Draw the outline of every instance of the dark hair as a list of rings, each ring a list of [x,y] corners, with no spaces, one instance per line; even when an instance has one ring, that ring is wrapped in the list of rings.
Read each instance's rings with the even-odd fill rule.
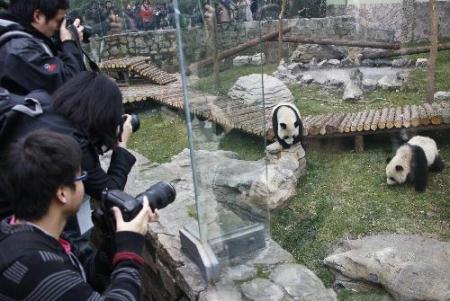
[[[69,0],[10,0],[9,8],[9,12],[15,16],[30,24],[33,20],[33,15],[35,10],[39,9],[43,13],[47,19],[47,21],[54,18],[57,14],[59,9],[66,10],[69,8]]]
[[[52,199],[55,195],[59,187],[66,186],[75,189],[74,179],[80,168],[81,160],[81,151],[79,145],[72,137],[53,132],[46,130],[38,130],[29,134],[10,146],[5,156],[1,166],[2,170],[3,183],[7,200],[11,203],[14,214],[18,218],[32,221],[41,218],[47,213]]]
[[[111,80],[107,76],[93,72],[82,72],[77,75],[60,87],[53,95],[53,106],[55,111],[62,115],[87,134],[90,142],[101,152],[100,148],[104,145],[110,148],[117,146],[117,128],[120,124],[124,113],[122,99],[122,95],[117,85]]]

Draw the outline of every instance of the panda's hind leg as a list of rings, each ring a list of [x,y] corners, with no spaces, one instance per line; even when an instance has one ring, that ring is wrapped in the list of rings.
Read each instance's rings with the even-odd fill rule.
[[[445,164],[441,157],[438,155],[437,155],[433,163],[429,168],[430,171],[433,172],[440,172],[445,168]]]

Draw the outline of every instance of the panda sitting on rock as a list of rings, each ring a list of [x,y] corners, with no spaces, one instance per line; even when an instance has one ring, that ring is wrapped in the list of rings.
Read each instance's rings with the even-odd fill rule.
[[[288,149],[293,145],[298,143],[302,141],[303,133],[303,125],[299,111],[295,105],[290,103],[281,103],[274,107],[272,111],[272,120],[273,130],[276,137],[278,141],[284,149]]]
[[[386,169],[387,185],[402,184],[408,181],[414,184],[415,190],[418,192],[422,192],[426,190],[428,175],[428,171],[435,172],[439,172],[443,170],[445,165],[441,158],[435,141],[429,137],[419,136],[415,136],[398,148],[395,155],[392,159],[388,159],[388,163]]]

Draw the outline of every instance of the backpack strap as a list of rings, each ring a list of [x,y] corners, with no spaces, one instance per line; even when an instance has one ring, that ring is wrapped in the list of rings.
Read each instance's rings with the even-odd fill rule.
[[[41,104],[37,99],[33,98],[25,98],[25,103],[29,103],[34,104],[35,107],[34,110],[30,109],[28,106],[24,105],[17,105],[12,108],[13,111],[20,112],[27,115],[31,117],[35,117],[42,114],[43,112],[43,110]]]
[[[38,39],[34,37],[30,34],[23,31],[17,30],[13,30],[5,33],[0,36],[0,47],[7,42],[12,39],[18,37],[25,37],[30,38],[36,41],[43,49],[49,56],[54,57],[54,56],[50,49],[45,43]]]

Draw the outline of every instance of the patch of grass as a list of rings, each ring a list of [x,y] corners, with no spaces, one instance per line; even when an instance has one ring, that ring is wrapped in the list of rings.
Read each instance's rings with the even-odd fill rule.
[[[271,272],[268,268],[261,264],[257,264],[255,265],[257,273],[256,275],[258,278],[269,279],[270,274]]]
[[[360,153],[341,151],[337,152],[327,148],[316,150],[307,150],[307,174],[299,180],[296,197],[288,207],[272,215],[272,237],[294,256],[298,262],[305,265],[317,273],[327,286],[331,285],[334,276],[323,265],[323,261],[332,246],[347,237],[351,238],[385,232],[396,233],[432,234],[440,238],[450,238],[449,222],[450,218],[450,168],[445,169],[443,173],[433,174],[430,178],[429,187],[425,193],[417,194],[411,186],[402,186],[388,187],[385,183],[385,160],[392,151],[378,147]],[[450,160],[450,149],[448,144],[440,147],[444,159]]]
[[[128,145],[130,148],[140,153],[153,162],[162,163],[169,161],[171,157],[181,152],[181,151],[188,146],[186,126],[183,118],[177,116],[165,119],[158,113],[149,113],[145,114],[140,114],[141,126],[140,130],[131,136]]]
[[[228,91],[232,87],[239,77],[256,73],[261,73],[261,66],[244,66],[240,67],[233,67],[224,71],[219,73],[220,77],[220,85],[218,95],[227,95]],[[199,90],[209,94],[216,95],[214,80],[214,76],[211,74],[207,77],[201,78],[196,85],[195,88]],[[264,73],[268,74],[272,74],[276,70],[277,66],[274,64],[268,64],[263,67]]]
[[[198,215],[197,214],[197,210],[195,204],[190,205],[186,206],[188,215],[189,216],[195,219],[197,219]]]
[[[219,147],[223,150],[228,150],[236,152],[241,160],[258,160],[264,157],[265,153],[264,151],[265,147],[263,139],[250,135],[242,133],[236,130],[233,130],[226,135],[221,141]]]
[[[356,293],[348,291],[343,291],[338,294],[338,298],[339,300],[352,301],[390,301],[392,300],[389,296],[385,294],[371,293]]]

